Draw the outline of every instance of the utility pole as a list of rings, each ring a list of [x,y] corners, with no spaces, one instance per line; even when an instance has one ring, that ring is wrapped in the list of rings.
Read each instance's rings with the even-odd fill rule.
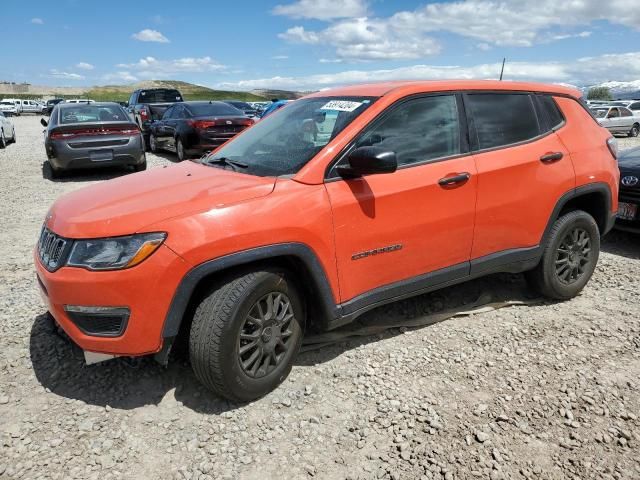
[[[506,57],[503,57],[502,67],[501,70],[499,80],[502,81],[503,79],[504,68],[505,66]]]

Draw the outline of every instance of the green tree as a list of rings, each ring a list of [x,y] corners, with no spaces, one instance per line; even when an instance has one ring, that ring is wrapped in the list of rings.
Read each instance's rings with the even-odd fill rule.
[[[612,100],[612,96],[609,87],[593,87],[588,90],[587,99],[590,100],[601,100],[608,101]]]

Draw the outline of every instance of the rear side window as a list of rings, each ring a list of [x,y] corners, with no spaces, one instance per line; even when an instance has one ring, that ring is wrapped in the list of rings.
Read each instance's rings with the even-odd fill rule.
[[[538,101],[539,111],[539,118],[543,131],[550,131],[560,126],[564,122],[564,118],[560,110],[552,96],[548,95],[535,95]]]
[[[460,129],[456,99],[454,95],[443,95],[410,100],[396,108],[376,126],[367,132],[357,141],[357,146],[376,146],[395,152],[399,166],[412,164],[459,154],[461,150],[460,143]]]
[[[620,108],[621,116],[624,117],[632,116],[633,115],[631,111],[626,108]]]
[[[492,94],[467,94],[465,101],[471,114],[477,137],[477,145],[480,150],[503,146],[533,139],[541,133],[531,97],[527,94]]]
[[[636,103],[632,103],[629,107],[630,109],[635,111],[636,110],[640,110],[640,102],[634,102]]]

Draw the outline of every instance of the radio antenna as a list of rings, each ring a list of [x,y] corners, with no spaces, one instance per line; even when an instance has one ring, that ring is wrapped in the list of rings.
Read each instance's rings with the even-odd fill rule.
[[[503,80],[504,66],[505,68],[506,57],[503,57],[502,67],[501,70],[499,80],[501,81]]]

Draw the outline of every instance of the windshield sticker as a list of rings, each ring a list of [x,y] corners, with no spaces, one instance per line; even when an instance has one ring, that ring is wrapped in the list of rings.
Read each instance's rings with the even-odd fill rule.
[[[332,100],[319,109],[322,110],[335,110],[337,111],[352,112],[363,104],[360,102],[349,101],[337,100]]]

